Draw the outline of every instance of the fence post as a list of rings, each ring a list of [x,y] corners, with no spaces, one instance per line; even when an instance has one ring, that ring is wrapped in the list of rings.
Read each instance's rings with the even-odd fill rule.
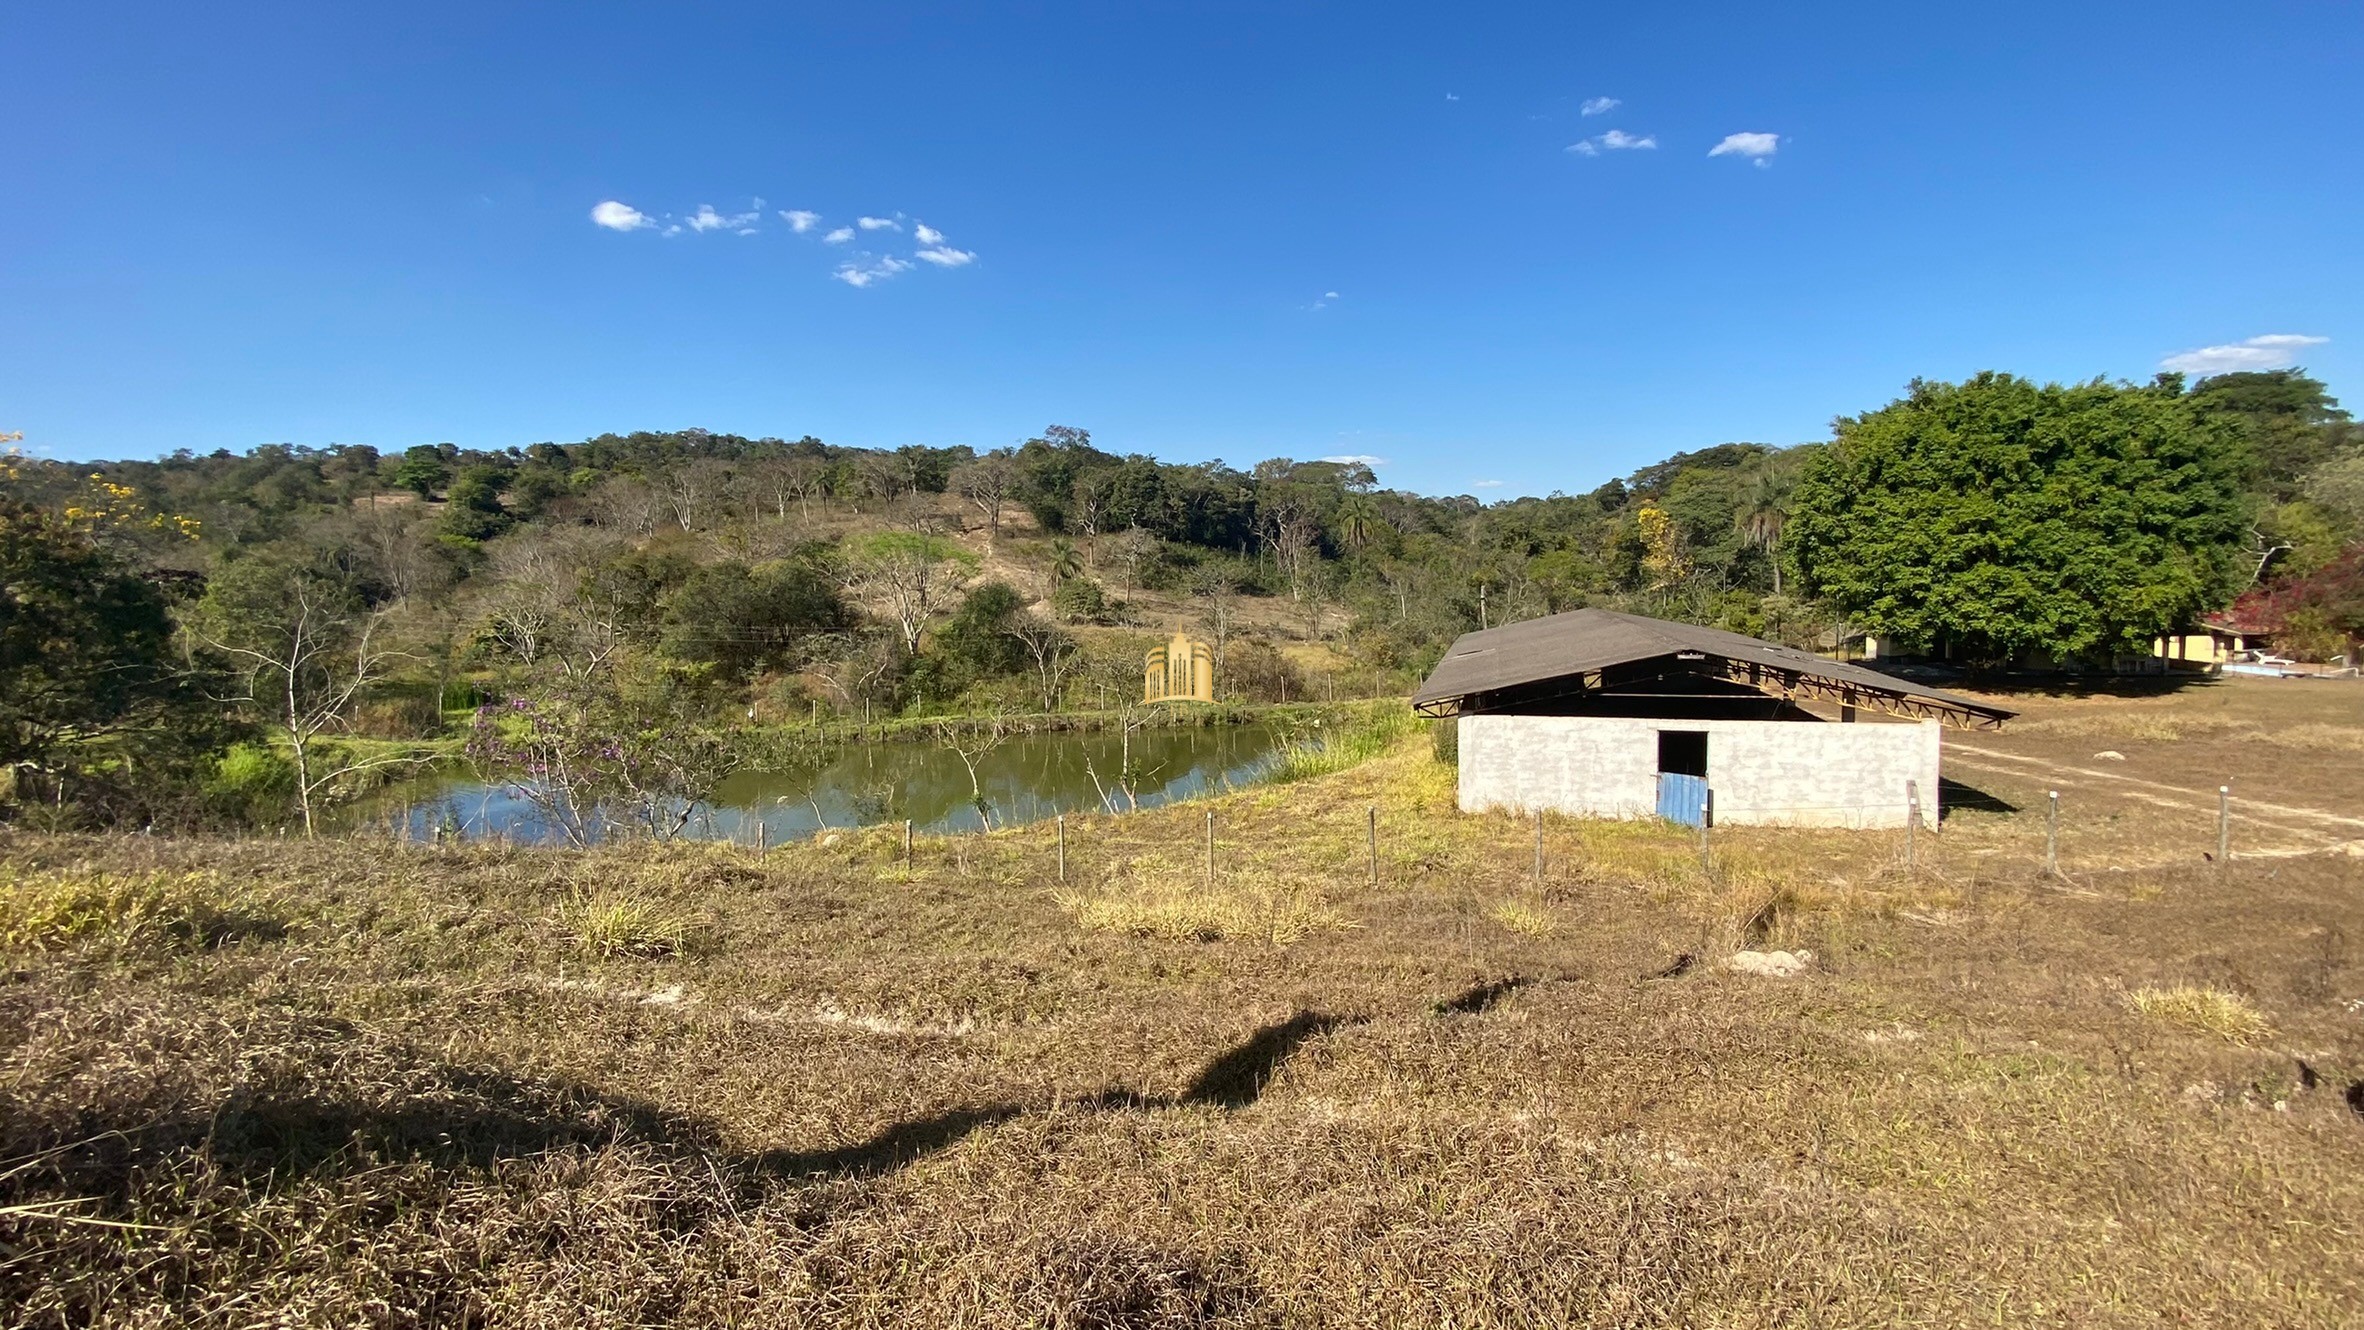
[[[1067,880],[1066,863],[1066,827],[1063,813],[1056,815],[1057,839],[1057,865],[1058,881],[1063,884]]]
[[[1368,808],[1368,844],[1369,882],[1372,887],[1378,887],[1379,879],[1376,828],[1377,807],[1373,805]]]
[[[914,853],[913,821],[907,818],[903,824],[903,845],[905,866],[909,868],[913,863]]]
[[[1704,791],[1700,827],[1700,861],[1703,874],[1711,872],[1711,830],[1713,822],[1713,791],[1711,787]]]
[[[1533,814],[1534,832],[1533,855],[1533,869],[1534,879],[1538,886],[1542,884],[1544,877],[1544,851],[1543,828],[1541,811],[1537,809]]]
[[[2046,844],[2046,872],[2050,875],[2058,875],[2057,856],[2057,843],[2059,812],[2059,792],[2051,789],[2048,793],[2048,814]]]
[[[1214,812],[1210,807],[1205,814],[1205,842],[1204,883],[1211,890],[1214,852]]]
[[[1917,871],[1917,833],[1920,821],[1920,806],[1917,789],[1917,780],[1908,780],[1907,862],[1908,872]]]
[[[2230,792],[2229,785],[2220,786],[2220,801],[2218,827],[2217,861],[2220,869],[2224,868],[2230,862],[2230,851],[2229,832],[2230,825],[2229,796]]]
[[[765,856],[768,849],[768,826],[759,816],[756,822],[756,846],[757,856],[760,862]]]

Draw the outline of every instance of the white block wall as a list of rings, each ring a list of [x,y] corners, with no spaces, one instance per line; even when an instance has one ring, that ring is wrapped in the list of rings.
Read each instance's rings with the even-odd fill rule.
[[[1474,715],[1459,717],[1459,804],[1462,811],[1550,811],[1611,819],[1655,816],[1659,730],[1707,732],[1708,774],[1716,823],[1901,828],[1908,819],[1908,782],[1916,782],[1925,824],[1934,825],[1937,814],[1941,738],[1939,722],[1684,721],[1663,719]]]

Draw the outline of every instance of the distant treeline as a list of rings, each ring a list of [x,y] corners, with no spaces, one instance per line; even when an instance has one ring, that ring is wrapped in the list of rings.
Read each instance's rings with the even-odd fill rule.
[[[1103,448],[1083,429],[1054,426],[1008,447],[866,449],[684,429],[490,450],[289,445],[70,466],[19,457],[9,466],[0,615],[0,750],[15,807],[86,820],[236,820],[276,806],[306,819],[403,760],[361,742],[463,735],[488,767],[582,770],[614,783],[710,774],[729,745],[698,748],[731,718],[774,721],[1107,709],[1137,694],[1142,629],[1180,618],[1215,645],[1226,702],[1287,702],[1401,691],[1463,631],[1592,604],[1702,622],[1827,650],[1862,634],[1975,663],[2103,663],[2211,614],[2246,615],[2304,652],[2332,654],[2364,625],[2364,438],[2315,379],[2282,372],[2048,386],[1993,373],[1958,384],[1915,382],[1900,400],[1837,422],[1827,442],[1715,444],[1584,491],[1493,502],[1392,491],[1356,462],[1169,463]]]

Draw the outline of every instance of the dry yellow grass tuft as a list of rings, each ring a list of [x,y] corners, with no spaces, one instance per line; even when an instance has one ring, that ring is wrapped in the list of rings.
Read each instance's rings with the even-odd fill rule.
[[[1558,931],[1558,921],[1549,910],[1537,902],[1516,898],[1499,902],[1489,912],[1489,917],[1509,931],[1535,937],[1548,937]]]
[[[8,872],[0,881],[0,947],[36,949],[59,949],[92,943],[207,945],[267,923],[244,909],[242,895],[228,890],[216,874],[205,872],[107,873],[79,869],[45,873]]]
[[[1136,860],[1106,886],[1097,890],[1061,894],[1059,902],[1085,929],[1172,940],[1261,941],[1284,946],[1321,931],[1353,926],[1351,920],[1329,904],[1319,883],[1306,875],[1268,872],[1226,875],[1208,887],[1197,869],[1153,854]]]
[[[578,939],[584,948],[601,957],[663,958],[680,954],[687,944],[688,922],[659,903],[644,896],[609,894],[591,897],[570,909]]]
[[[2268,1031],[2268,1019],[2249,1002],[2238,995],[2206,987],[2182,986],[2170,988],[2141,988],[2126,994],[2127,1007],[2146,1017],[2200,1033],[2213,1035],[2237,1043],[2250,1043]]]

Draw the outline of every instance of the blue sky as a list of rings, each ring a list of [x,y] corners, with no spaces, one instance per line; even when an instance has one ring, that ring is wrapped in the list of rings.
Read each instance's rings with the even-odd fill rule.
[[[2043,378],[2147,377],[2171,356],[2222,347],[2197,364],[2303,363],[2341,391],[2364,396],[2364,10],[2353,4],[1940,6],[1250,5],[1195,2],[1109,5],[11,5],[0,17],[9,74],[0,139],[0,425],[57,457],[132,456],[279,442],[498,446],[685,425],[865,445],[1010,443],[1054,422],[1089,427],[1104,446],[1177,460],[1371,455],[1387,484],[1450,494],[1579,491],[1684,447],[1825,437],[1829,419],[1889,401],[1908,380],[2000,368]]]

